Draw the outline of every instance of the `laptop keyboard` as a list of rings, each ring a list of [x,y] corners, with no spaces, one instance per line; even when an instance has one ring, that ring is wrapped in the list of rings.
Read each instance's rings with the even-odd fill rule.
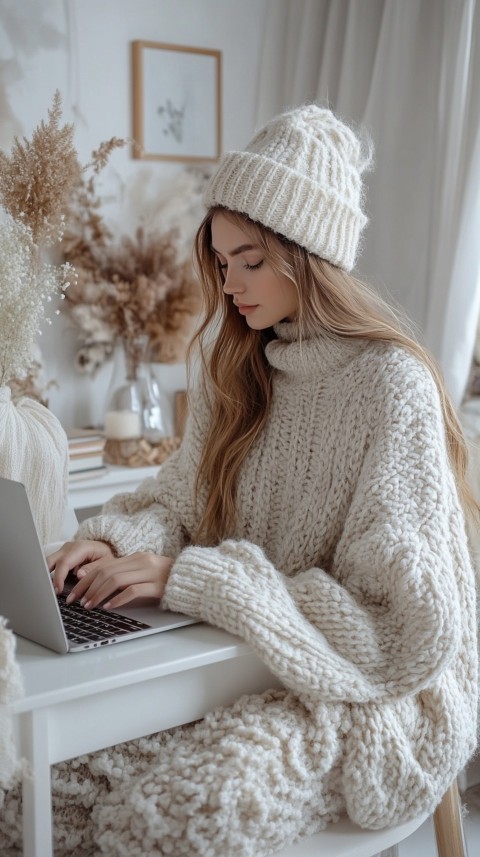
[[[59,594],[58,599],[61,615],[67,637],[73,643],[81,643],[94,642],[126,634],[145,629],[151,626],[137,620],[114,614],[99,607],[87,611],[77,601],[67,605],[65,596]]]

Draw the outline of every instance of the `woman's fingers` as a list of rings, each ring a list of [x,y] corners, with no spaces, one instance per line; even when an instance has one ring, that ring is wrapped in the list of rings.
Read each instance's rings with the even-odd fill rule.
[[[103,569],[96,573],[94,571],[87,574],[85,578],[72,589],[67,599],[68,604],[78,599],[87,610],[97,606],[118,591],[134,584],[142,582],[144,576],[141,569],[120,571],[119,569]]]
[[[77,540],[79,541],[66,542],[60,549],[49,555],[46,559],[49,570],[52,572],[52,580],[56,593],[62,592],[65,580],[70,571],[77,569],[85,563],[102,557],[113,556],[110,546],[104,542],[89,540]]]
[[[155,584],[143,583],[128,586],[103,605],[103,609],[116,609],[140,598],[154,599],[159,601],[163,594],[159,595]]]
[[[135,572],[125,572],[103,585],[91,597],[88,592],[83,598],[81,602],[87,611],[101,604],[106,609],[114,608],[128,603],[140,597],[154,598],[160,600],[164,586],[160,587],[158,580],[145,581],[143,572],[139,569]]]
[[[86,609],[92,609],[105,601],[112,607],[127,603],[139,597],[146,597],[158,599],[162,597],[173,561],[168,558],[149,553],[139,552],[130,556],[118,558],[108,557],[83,566],[84,575],[74,587],[67,599],[68,604],[78,599]]]

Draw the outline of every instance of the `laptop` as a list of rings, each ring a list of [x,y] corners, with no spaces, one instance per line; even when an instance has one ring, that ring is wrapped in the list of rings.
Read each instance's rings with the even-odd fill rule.
[[[101,607],[86,611],[77,601],[71,605],[66,604],[67,587],[59,597],[55,593],[24,485],[16,481],[0,478],[0,614],[6,618],[11,629],[17,634],[62,654],[97,648],[196,623],[200,620],[181,614],[163,610],[156,606],[128,606],[115,610],[104,611]]]

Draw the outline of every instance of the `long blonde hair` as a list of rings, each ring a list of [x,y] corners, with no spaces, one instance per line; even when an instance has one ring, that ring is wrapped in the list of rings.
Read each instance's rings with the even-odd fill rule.
[[[278,273],[286,275],[297,288],[299,311],[297,317],[300,335],[306,337],[320,329],[332,337],[358,338],[395,343],[407,349],[428,367],[439,391],[445,427],[448,454],[463,507],[476,523],[480,523],[480,509],[467,482],[467,448],[459,422],[435,361],[407,330],[405,322],[378,294],[356,278],[241,214],[214,207],[208,212],[198,230],[194,248],[194,256],[204,295],[204,317],[191,345],[192,350],[198,344],[203,369],[209,382],[209,393],[212,405],[211,429],[206,440],[196,476],[196,495],[205,494],[206,501],[195,538],[198,544],[215,544],[232,533],[235,521],[235,495],[239,471],[255,439],[262,430],[268,417],[272,391],[272,368],[265,357],[265,344],[275,336],[272,329],[258,331],[248,328],[223,291],[223,276],[212,248],[211,224],[215,211],[220,211],[251,236],[253,242],[262,248],[266,260]],[[215,323],[218,333],[213,344],[208,344],[209,332]]]

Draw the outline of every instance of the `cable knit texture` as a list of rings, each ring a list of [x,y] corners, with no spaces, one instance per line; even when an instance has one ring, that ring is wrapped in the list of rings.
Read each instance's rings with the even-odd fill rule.
[[[15,637],[13,633],[8,627],[4,618],[0,616],[0,808],[2,803],[2,789],[8,787],[19,771],[20,764],[16,754],[13,742],[11,715],[11,704],[23,695],[23,688],[20,671],[15,655]]]
[[[26,395],[13,402],[10,388],[3,385],[0,389],[0,476],[24,483],[41,542],[46,543],[60,538],[67,502],[68,480],[68,442],[66,434],[57,417],[41,403]]]
[[[285,689],[240,698],[232,707],[216,710],[199,723],[56,767],[54,779],[58,854],[75,845],[75,854],[145,855],[265,857],[307,833],[319,830],[345,810],[356,823],[373,829],[388,826],[432,810],[473,751],[476,743],[477,665],[474,582],[460,507],[447,457],[438,392],[426,368],[404,349],[391,345],[320,337],[298,342],[295,324],[281,323],[266,352],[275,374],[270,418],[243,466],[238,486],[236,532],[216,547],[196,547],[190,541],[200,514],[193,501],[195,470],[210,420],[207,402],[200,389],[194,398],[182,448],[133,494],[116,496],[99,516],[83,523],[78,535],[108,540],[121,555],[143,548],[175,557],[162,605],[188,613],[243,637],[283,684]],[[16,796],[12,791],[0,829],[16,842]]]
[[[309,251],[348,271],[354,267],[361,232],[368,220],[362,209],[362,173],[371,166],[373,151],[372,142],[362,142],[349,127],[330,111],[311,104],[294,109],[274,118],[257,132],[244,151],[232,151],[224,155],[204,194],[206,206],[220,206],[247,214],[251,218],[304,247]]]

